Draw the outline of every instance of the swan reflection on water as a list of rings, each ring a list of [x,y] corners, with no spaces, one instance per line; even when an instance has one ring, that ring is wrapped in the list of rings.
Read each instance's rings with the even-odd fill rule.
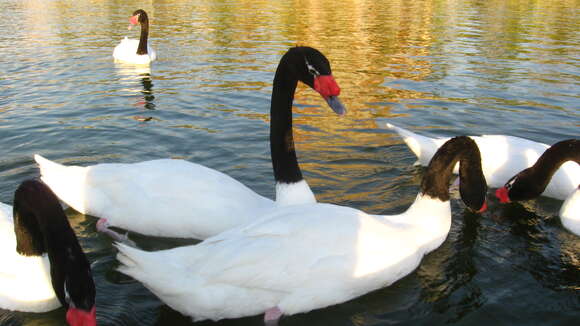
[[[141,79],[141,83],[144,89],[140,92],[143,94],[143,98],[144,102],[139,102],[136,104],[143,104],[144,108],[146,109],[153,110],[155,109],[155,105],[153,102],[155,98],[152,91],[153,84],[152,81],[150,74],[144,74],[140,75]]]
[[[150,110],[154,110],[156,106],[154,102],[155,98],[152,90],[153,86],[150,66],[146,65],[138,65],[115,62],[116,71],[119,77],[119,81],[124,87],[120,89],[121,93],[132,97],[135,95],[139,95],[137,99],[133,104],[135,106]],[[139,80],[140,87],[136,87],[135,80]]]

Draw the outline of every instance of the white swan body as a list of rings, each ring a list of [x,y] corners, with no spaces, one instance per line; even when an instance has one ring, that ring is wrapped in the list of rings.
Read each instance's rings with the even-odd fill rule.
[[[482,168],[489,186],[495,188],[502,187],[507,180],[520,171],[533,165],[549,146],[545,144],[517,137],[501,135],[484,135],[480,136],[470,136],[477,144],[480,150],[482,158]],[[561,166],[552,178],[542,195],[553,198],[563,200],[580,184],[580,166],[573,162],[567,162]],[[387,123],[386,126],[399,134],[413,153],[417,156],[419,164],[426,166],[438,148],[450,138],[432,138],[416,134],[408,130]],[[453,172],[457,173],[457,166]]]
[[[14,232],[14,227],[11,206],[0,203],[0,262],[0,308],[10,310],[29,312],[45,312],[53,310],[61,306],[56,296],[51,283],[50,268],[50,263],[45,253],[43,256],[27,256],[21,255],[16,252],[16,238]]]
[[[120,271],[137,279],[171,307],[198,320],[232,318],[254,315],[266,312],[265,321],[276,320],[281,315],[291,315],[340,303],[393,283],[413,271],[420,263],[424,255],[440,246],[447,236],[451,223],[451,215],[448,186],[455,161],[466,162],[460,182],[462,200],[472,209],[484,210],[487,187],[479,165],[480,155],[474,142],[466,137],[457,137],[443,145],[444,149],[434,157],[422,180],[421,191],[406,212],[392,216],[370,215],[356,209],[336,205],[319,203],[286,206],[270,211],[255,221],[223,232],[196,245],[154,252],[146,252],[118,243]]]
[[[138,55],[137,51],[139,44],[139,40],[125,38],[115,47],[113,54],[114,60],[126,63],[139,64],[148,64],[157,59],[157,55],[154,49],[147,45],[147,54]]]
[[[43,181],[66,203],[79,212],[93,216],[106,217],[110,225],[149,235],[183,237],[203,239],[240,224],[248,223],[256,214],[262,214],[276,206],[275,202],[256,193],[241,183],[225,174],[201,165],[182,160],[164,159],[148,161],[131,164],[100,164],[88,167],[64,166],[35,154],[35,159],[40,167]],[[299,187],[312,196],[304,202],[315,202],[314,196],[305,181],[287,187]],[[290,198],[287,203],[292,204]]]
[[[563,226],[571,232],[580,237],[580,187],[575,189],[564,202],[560,210],[560,214],[561,221]]]
[[[328,204],[313,204],[286,206],[263,216],[259,221],[224,232],[197,245],[154,252],[146,252],[120,244],[117,258],[121,262],[120,271],[138,280],[174,309],[197,320],[232,318],[260,314],[272,307],[278,307],[285,316],[321,308],[348,300],[382,287],[389,285],[413,271],[419,264],[424,255],[441,245],[450,229],[451,217],[449,201],[442,201],[419,195],[413,205],[403,214],[392,216],[376,216],[351,208]]]

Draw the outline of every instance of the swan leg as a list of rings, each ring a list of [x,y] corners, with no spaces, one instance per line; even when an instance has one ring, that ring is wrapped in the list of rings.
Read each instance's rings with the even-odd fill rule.
[[[136,245],[132,240],[128,239],[128,233],[124,234],[124,235],[110,229],[109,226],[110,225],[107,219],[105,218],[100,218],[97,222],[96,227],[97,231],[101,232],[106,234],[116,241],[124,243],[130,246],[131,246],[135,247]]]
[[[278,324],[278,322],[283,313],[277,306],[276,307],[270,308],[265,312],[264,317],[264,323],[269,326],[279,325]]]

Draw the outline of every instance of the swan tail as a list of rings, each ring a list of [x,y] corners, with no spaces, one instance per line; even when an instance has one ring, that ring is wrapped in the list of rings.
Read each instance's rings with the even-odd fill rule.
[[[116,257],[120,264],[117,269],[118,271],[142,281],[147,280],[149,276],[143,271],[150,271],[159,269],[159,268],[162,263],[156,259],[158,252],[148,252],[121,242],[117,242],[113,245],[119,250]]]
[[[118,250],[116,257],[120,263],[116,270],[135,279],[144,284],[145,286],[158,295],[167,291],[164,287],[170,287],[175,280],[171,273],[167,273],[167,269],[163,261],[159,261],[159,257],[157,256],[157,252],[149,252],[138,249],[122,243],[117,242],[114,245]]]
[[[119,250],[116,257],[121,264],[118,268],[118,270],[126,274],[132,269],[138,267],[138,258],[140,254],[140,250],[137,249],[122,243],[118,242],[113,245]]]
[[[34,158],[39,167],[42,181],[49,186],[56,195],[67,204],[83,214],[87,214],[85,206],[86,179],[88,171],[87,167],[71,166],[65,166],[47,159],[35,153]]]
[[[116,270],[138,281],[175,310],[198,319],[197,315],[192,315],[192,309],[203,304],[206,306],[212,304],[212,302],[207,303],[208,297],[203,295],[207,291],[204,291],[205,284],[196,276],[196,271],[187,269],[187,261],[181,260],[175,263],[167,252],[175,249],[148,252],[127,245],[122,243],[115,243],[114,245],[118,250],[116,258],[120,263]],[[219,297],[219,292],[214,294]],[[210,299],[215,296],[212,294]]]
[[[417,134],[405,129],[396,126],[390,123],[386,123],[386,127],[397,132],[407,145],[410,149],[416,156],[418,160],[416,164],[427,166],[430,160],[434,155],[437,150],[446,140],[442,138],[438,139],[428,137]]]

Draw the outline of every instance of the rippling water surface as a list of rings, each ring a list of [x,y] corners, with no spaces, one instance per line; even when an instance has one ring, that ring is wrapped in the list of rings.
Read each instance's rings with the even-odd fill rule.
[[[519,136],[550,144],[580,134],[580,8],[576,0],[507,1],[354,1],[148,1],[137,4],[127,1],[40,1],[0,0],[0,201],[11,204],[13,192],[22,180],[39,175],[31,157],[36,152],[63,163],[86,165],[102,162],[130,162],[169,157],[186,159],[226,172],[265,196],[274,197],[268,140],[269,106],[272,79],[278,60],[288,47],[298,44],[314,46],[328,56],[349,112],[345,117],[334,116],[315,92],[299,86],[294,105],[295,143],[304,174],[320,201],[352,206],[378,215],[402,212],[415,198],[423,169],[412,166],[416,159],[397,136],[383,127],[386,121],[432,136],[464,134],[505,134]],[[580,319],[580,240],[562,228],[557,215],[561,202],[544,198],[522,204],[500,205],[491,198],[489,211],[481,216],[470,214],[454,196],[452,229],[444,245],[427,256],[416,271],[389,287],[337,306],[283,319],[282,325],[460,325],[576,325]],[[66,210],[92,265],[97,285],[98,322],[102,325],[188,325],[192,321],[167,307],[139,283],[115,271],[116,262],[109,238],[95,232],[95,218]],[[138,37],[136,31],[127,31],[128,17],[138,6],[148,11],[151,22],[150,41],[160,57],[148,70],[114,64],[111,53],[123,36]],[[64,311],[60,309],[39,315],[0,310],[0,325],[63,325]],[[172,247],[193,241],[148,238],[133,233],[131,237],[147,250]],[[261,316],[201,325],[261,325]]]

